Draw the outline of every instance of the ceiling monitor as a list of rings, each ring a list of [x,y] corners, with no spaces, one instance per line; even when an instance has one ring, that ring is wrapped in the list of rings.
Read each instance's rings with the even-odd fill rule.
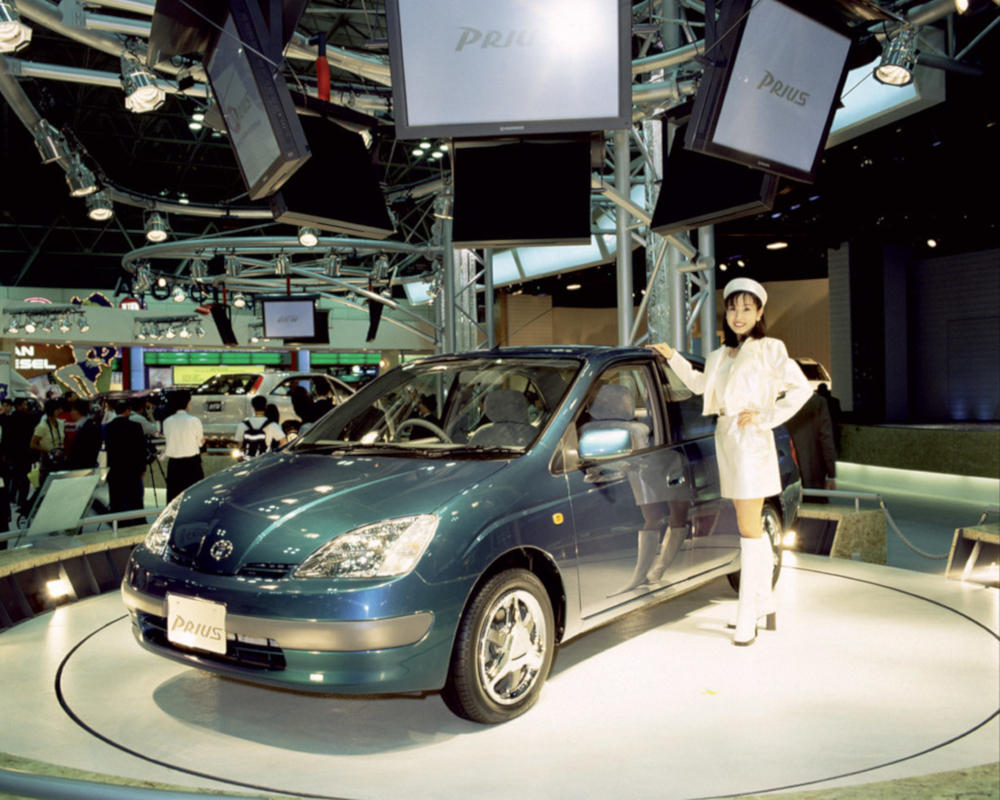
[[[309,339],[316,336],[316,319],[315,298],[298,296],[282,296],[280,297],[266,297],[261,299],[263,322],[263,336],[268,339],[285,339],[294,340]]]
[[[384,239],[393,233],[394,227],[373,161],[374,154],[368,151],[360,134],[344,127],[345,123],[319,117],[299,116],[312,154],[309,166],[291,176],[278,191],[268,199],[272,212],[277,222],[369,238]]]
[[[329,310],[321,310],[317,309],[315,313],[314,335],[310,336],[295,336],[284,339],[284,344],[288,346],[303,347],[310,347],[318,345],[328,345],[330,341],[329,330]]]
[[[461,247],[500,247],[521,244],[589,244],[591,239],[591,142],[589,138],[568,139],[496,140],[455,140],[453,157],[453,245]]]
[[[284,77],[278,73],[282,62],[280,43],[282,26],[280,5],[270,4],[271,19],[265,20],[256,0],[230,0],[230,10],[205,57],[204,62],[214,96],[224,120],[227,132],[251,200],[261,199],[276,191],[310,156],[309,146],[299,121]]]
[[[631,2],[627,0],[533,0],[524,3],[507,0],[385,0],[396,131],[397,139],[436,137],[507,136],[623,129],[631,127]]]
[[[686,149],[683,145],[687,125],[678,126],[668,150],[668,121],[663,121],[664,151],[663,178],[650,226],[653,231],[661,235],[673,234],[707,225],[713,225],[770,210],[774,204],[779,178],[770,173]]]
[[[723,4],[718,26],[719,38],[705,55],[710,61],[698,90],[684,144],[690,149],[805,182],[813,182],[843,85],[851,37],[826,5],[800,0],[736,0]]]

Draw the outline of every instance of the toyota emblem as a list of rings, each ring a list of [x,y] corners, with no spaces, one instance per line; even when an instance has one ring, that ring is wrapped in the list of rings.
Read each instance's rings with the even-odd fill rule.
[[[224,539],[219,539],[211,547],[209,552],[211,557],[217,561],[221,561],[228,557],[233,552],[234,546],[231,541]]]

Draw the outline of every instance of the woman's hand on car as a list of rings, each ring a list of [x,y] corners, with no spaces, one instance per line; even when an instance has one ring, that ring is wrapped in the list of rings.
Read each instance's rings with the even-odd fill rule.
[[[654,350],[658,354],[668,360],[673,357],[676,352],[676,350],[666,343],[659,343],[647,345],[647,348]]]

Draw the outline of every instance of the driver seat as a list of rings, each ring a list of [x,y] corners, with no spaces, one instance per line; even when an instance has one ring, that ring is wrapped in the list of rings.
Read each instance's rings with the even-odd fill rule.
[[[469,445],[524,447],[534,439],[537,431],[528,421],[528,401],[520,391],[509,389],[499,389],[487,394],[484,401],[484,412],[491,422],[477,429],[469,439]]]

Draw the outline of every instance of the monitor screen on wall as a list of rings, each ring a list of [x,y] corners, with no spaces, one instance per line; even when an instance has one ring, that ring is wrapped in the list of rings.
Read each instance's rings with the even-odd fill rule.
[[[812,183],[843,85],[851,39],[835,20],[817,17],[826,7],[800,0],[735,0],[724,5],[718,25],[720,39],[708,54],[715,64],[707,68],[699,88],[685,142],[689,149],[732,160],[782,176]]]
[[[397,139],[462,136],[506,136],[622,129],[631,126],[631,3],[627,0],[533,0],[527,3],[508,0],[385,0]]]
[[[262,299],[263,329],[264,337],[268,339],[287,339],[296,340],[313,338],[316,334],[316,322],[315,303],[313,298],[281,297],[283,298],[266,298]]]

